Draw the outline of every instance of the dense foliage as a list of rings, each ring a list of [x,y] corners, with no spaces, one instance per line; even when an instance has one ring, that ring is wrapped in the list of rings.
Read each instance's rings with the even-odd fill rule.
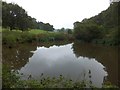
[[[10,30],[17,29],[19,29],[23,31],[29,29],[29,28],[34,29],[40,29],[49,31],[53,31],[54,30],[53,25],[48,24],[50,23],[37,22],[35,18],[33,18],[27,14],[27,13],[23,8],[16,4],[12,3],[10,3],[2,2],[2,21],[3,19],[2,24],[2,26],[5,28],[10,28]]]
[[[98,39],[102,37],[102,34],[101,29],[103,29],[95,24],[90,23],[90,24],[83,23],[79,23],[77,26],[77,27],[74,28],[75,32],[75,34],[74,34],[77,39],[79,39],[89,42],[93,40],[94,39]]]
[[[2,85],[3,89],[8,88],[6,89],[15,88],[22,88],[20,89],[25,88],[59,88],[57,89],[62,88],[72,88],[77,90],[81,88],[92,88],[96,90],[97,88],[91,84],[90,84],[87,82],[83,80],[84,81],[73,81],[75,80],[65,78],[63,75],[59,75],[58,77],[45,77],[43,73],[40,75],[40,79],[36,80],[33,80],[32,76],[30,76],[32,75],[28,76],[28,80],[21,80],[20,77],[22,77],[23,74],[20,75],[18,72],[13,70],[12,72],[9,68],[9,66],[5,65],[3,67],[3,74],[2,72],[3,79],[3,83]],[[103,86],[102,89],[103,89],[107,90],[105,89],[115,88],[117,89],[118,87],[114,85],[113,86],[110,82],[106,82]]]
[[[97,15],[88,19],[81,20],[83,21],[81,22],[75,22],[74,25],[74,34],[76,38],[83,41],[94,42],[100,43],[104,43],[112,45],[119,45],[120,43],[120,39],[119,41],[120,35],[119,37],[120,31],[118,30],[120,27],[120,23],[117,22],[120,21],[120,17],[119,19],[120,13],[120,2],[115,2],[111,4],[107,10],[103,11]]]

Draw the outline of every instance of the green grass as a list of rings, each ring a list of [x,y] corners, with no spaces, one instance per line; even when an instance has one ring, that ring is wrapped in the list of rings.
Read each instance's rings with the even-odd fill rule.
[[[2,29],[2,36],[3,44],[6,44],[12,46],[16,44],[23,43],[39,42],[43,42],[54,41],[65,41],[73,39],[72,38],[71,36],[70,38],[68,34],[66,34],[57,32],[53,32],[41,30],[37,30],[33,29],[28,31],[21,32],[20,30],[14,30],[10,31],[7,29]]]
[[[3,30],[2,33],[2,37],[3,45],[5,43],[11,45],[18,43],[28,42],[32,39],[33,35],[31,34],[29,34],[26,32],[23,33],[19,31],[13,31]]]
[[[41,34],[48,33],[50,32],[46,31],[37,29],[33,29],[29,31],[29,33],[34,34],[40,34],[43,33]]]

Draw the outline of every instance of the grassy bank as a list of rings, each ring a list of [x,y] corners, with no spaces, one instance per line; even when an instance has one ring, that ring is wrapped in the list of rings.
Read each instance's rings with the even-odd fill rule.
[[[10,31],[6,29],[3,29],[2,32],[2,43],[5,45],[13,46],[20,43],[32,43],[36,42],[38,43],[58,41],[72,41],[76,38],[71,34],[67,34],[62,32],[53,32],[41,30],[34,29],[27,31],[22,32],[19,30],[14,30]],[[112,40],[110,37],[106,37],[108,38],[100,39],[95,39],[88,43],[101,44],[101,45],[116,46],[114,45],[120,46],[118,42],[119,41],[113,38]],[[87,41],[81,40],[79,41],[84,42],[85,42]]]
[[[69,40],[71,40],[74,38],[72,36],[64,33],[52,32],[41,30],[31,30],[22,32],[18,30],[8,31],[10,30],[4,29],[2,31],[2,36],[3,44],[12,45],[21,43],[25,43],[40,42],[55,41],[62,41],[67,40],[65,41]]]

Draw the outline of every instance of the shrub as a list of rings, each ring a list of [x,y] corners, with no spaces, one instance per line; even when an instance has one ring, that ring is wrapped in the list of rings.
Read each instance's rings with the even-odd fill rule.
[[[94,41],[92,40],[102,38],[103,34],[102,36],[102,27],[97,26],[99,25],[94,24],[86,23],[88,24],[84,23],[79,23],[79,25],[77,25],[74,29],[74,35],[77,39],[89,42]]]

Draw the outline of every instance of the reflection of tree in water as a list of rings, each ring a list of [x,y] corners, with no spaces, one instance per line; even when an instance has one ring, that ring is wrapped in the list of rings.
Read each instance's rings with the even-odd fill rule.
[[[13,69],[18,70],[22,67],[28,62],[29,58],[32,54],[29,52],[36,49],[36,46],[31,45],[27,45],[23,44],[25,45],[18,45],[17,47],[13,48],[11,48],[3,47],[2,53],[3,55],[3,64],[6,64],[10,66],[12,70]]]
[[[65,45],[71,43],[69,40],[69,42],[67,41],[57,41],[53,42],[50,42],[38,43],[37,46],[43,46],[49,48],[49,47],[54,45],[58,46]]]
[[[75,53],[76,57],[83,56],[83,57],[94,58],[99,62],[103,64],[106,68],[108,73],[108,80],[109,80],[113,83],[118,84],[118,55],[119,57],[118,52],[118,47],[111,47],[99,45],[92,44],[86,43],[81,43],[77,41],[75,41],[73,45],[73,52]]]
[[[3,54],[2,59],[4,60],[2,60],[4,64],[6,64],[10,66],[11,68],[12,69],[19,70],[23,67],[24,67],[27,62],[29,61],[29,57],[31,57],[32,53],[29,52],[32,51],[36,50],[37,46],[42,46],[49,47],[54,45],[61,46],[59,45],[63,44],[61,45],[68,44],[68,42],[45,42],[47,43],[43,43],[31,44],[21,44],[16,47],[10,48],[9,48],[5,46],[3,46],[2,51],[2,56]]]

